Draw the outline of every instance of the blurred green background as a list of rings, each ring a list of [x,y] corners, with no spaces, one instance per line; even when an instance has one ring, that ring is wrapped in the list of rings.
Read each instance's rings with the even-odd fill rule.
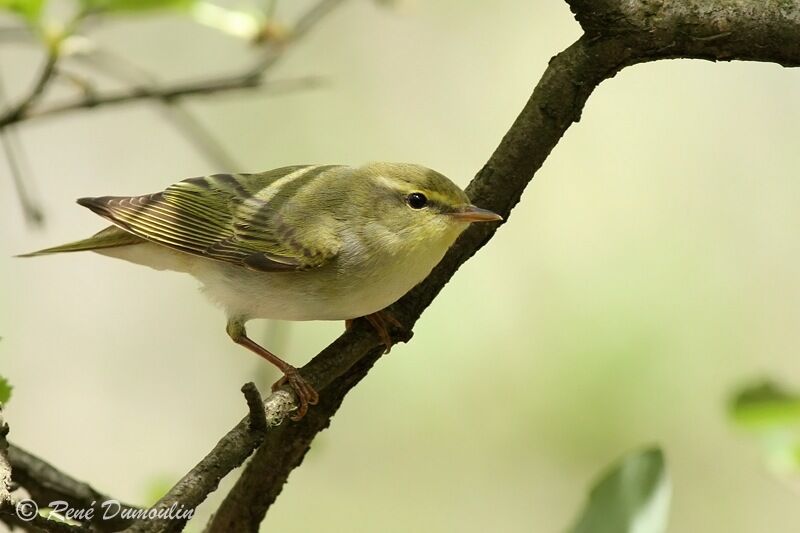
[[[738,533],[794,531],[799,523],[798,484],[770,474],[752,441],[726,419],[725,406],[732,390],[755,377],[774,376],[800,383],[800,363],[795,353],[800,339],[800,196],[798,135],[800,72],[769,64],[666,61],[626,69],[594,92],[579,123],[560,142],[494,240],[461,269],[417,325],[413,342],[395,348],[350,395],[270,511],[262,529],[282,532],[561,531],[571,522],[598,470],[627,450],[651,443],[663,445],[674,489],[670,532]],[[192,279],[89,254],[21,260],[12,255],[83,237],[105,226],[96,216],[73,203],[77,197],[152,193],[181,178],[219,171],[165,120],[157,104],[147,103],[65,115],[24,124],[18,129],[48,221],[43,230],[26,226],[5,167],[0,175],[0,371],[16,388],[6,413],[14,442],[120,499],[143,503],[188,471],[246,411],[238,387],[257,376],[264,385],[275,379],[263,362],[228,340],[221,311],[206,303]],[[551,57],[581,33],[564,2],[400,1],[391,10],[366,0],[350,0],[289,51],[272,76],[322,75],[325,87],[278,96],[239,93],[187,101],[186,105],[248,171],[298,163],[361,163],[372,160],[412,161],[434,167],[464,186],[486,161],[530,94]],[[115,19],[90,30],[96,41],[168,81],[240,69],[253,57],[250,45],[174,13]],[[275,342],[266,323],[252,323],[255,336],[299,366],[341,332],[342,323],[288,324]],[[3,80],[12,95],[25,92],[42,58],[36,47],[2,43],[0,57]],[[199,511],[208,514],[229,481]],[[298,3],[285,1],[278,14],[296,12]]]

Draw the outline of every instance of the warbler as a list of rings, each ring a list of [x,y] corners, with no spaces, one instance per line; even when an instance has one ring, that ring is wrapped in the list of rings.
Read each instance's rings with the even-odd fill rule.
[[[82,198],[76,201],[114,224],[86,239],[30,253],[24,257],[66,252],[89,251],[162,270],[185,272],[199,279],[207,296],[227,312],[227,332],[233,341],[262,356],[285,374],[272,389],[288,384],[298,397],[298,408],[293,418],[299,420],[318,399],[318,394],[297,369],[249,338],[244,325],[249,319],[312,320],[345,320],[348,327],[353,319],[365,316],[381,336],[388,349],[391,345],[388,328],[393,319],[381,312],[426,277],[470,223],[503,220],[498,214],[472,205],[464,191],[442,174],[420,165],[382,162],[356,167],[337,165],[298,165],[253,174],[219,174],[182,180],[160,192],[139,196],[112,196]]]

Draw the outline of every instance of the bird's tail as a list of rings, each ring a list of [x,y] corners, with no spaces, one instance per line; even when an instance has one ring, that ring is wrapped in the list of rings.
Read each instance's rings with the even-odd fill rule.
[[[18,255],[17,257],[32,257],[57,253],[86,251],[130,245],[144,243],[144,240],[123,230],[115,226],[110,226],[89,238],[25,254]]]

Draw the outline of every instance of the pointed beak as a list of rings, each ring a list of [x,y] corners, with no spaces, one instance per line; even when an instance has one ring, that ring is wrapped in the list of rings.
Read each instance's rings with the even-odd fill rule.
[[[477,207],[473,205],[468,205],[456,211],[448,214],[452,217],[460,221],[470,222],[481,222],[502,221],[503,217],[491,211]]]

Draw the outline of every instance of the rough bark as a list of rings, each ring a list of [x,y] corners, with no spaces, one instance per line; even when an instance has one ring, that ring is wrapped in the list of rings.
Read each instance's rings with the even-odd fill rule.
[[[598,85],[629,65],[670,58],[691,58],[715,61],[744,60],[771,62],[786,66],[800,66],[800,5],[790,0],[567,0],[585,33],[575,43],[553,58],[514,123],[466,191],[475,204],[502,214],[507,220],[526,187],[571,124],[578,121],[589,96]],[[254,396],[248,398],[252,414],[223,437],[216,447],[155,506],[164,509],[177,502],[190,508],[200,504],[224,476],[256,451],[243,473],[207,526],[207,532],[256,531],[293,469],[300,465],[315,436],[328,426],[350,389],[363,379],[382,354],[380,341],[367,326],[357,322],[354,328],[339,337],[301,370],[321,393],[321,401],[299,422],[281,423],[294,406],[294,397],[285,390],[273,394],[264,401],[266,428],[260,413],[253,412]],[[405,327],[392,332],[396,341],[409,341],[414,323],[464,262],[486,244],[497,230],[498,225],[477,225],[466,231],[428,278],[389,309]],[[137,521],[130,531],[175,531],[183,528],[186,520]]]
[[[507,220],[529,182],[572,123],[580,120],[582,110],[589,96],[601,82],[612,77],[626,66],[662,59],[689,58],[717,61],[744,60],[772,62],[785,66],[800,66],[800,6],[792,1],[708,0],[654,1],[635,2],[620,0],[570,0],[569,5],[585,32],[577,42],[553,58],[522,111],[491,157],[468,187],[467,192],[474,203],[502,214]],[[320,355],[327,361],[326,377],[335,372],[338,377],[323,392],[323,401],[305,420],[273,430],[248,464],[243,473],[207,527],[207,531],[256,531],[266,512],[279,493],[290,472],[300,464],[316,433],[327,427],[348,391],[363,378],[380,355],[379,351],[345,335]],[[466,232],[427,279],[390,309],[409,329],[462,264],[487,243],[497,229],[497,225],[478,225]],[[319,382],[325,382],[316,359],[304,369]],[[338,364],[358,361],[343,372]]]

